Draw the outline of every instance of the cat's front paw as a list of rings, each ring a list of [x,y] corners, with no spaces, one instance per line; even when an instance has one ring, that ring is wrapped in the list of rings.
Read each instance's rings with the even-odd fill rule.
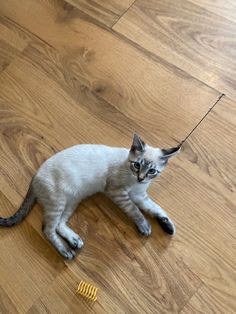
[[[144,236],[149,236],[151,233],[151,225],[147,220],[143,220],[142,222],[137,224],[137,227],[140,234]]]
[[[157,217],[157,220],[162,229],[167,233],[171,235],[174,235],[175,234],[176,230],[174,223],[169,219],[171,218],[165,217]]]

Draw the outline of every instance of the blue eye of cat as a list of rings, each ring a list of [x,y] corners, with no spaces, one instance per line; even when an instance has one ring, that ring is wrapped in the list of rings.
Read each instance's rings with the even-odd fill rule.
[[[149,169],[148,173],[154,175],[152,174],[156,174],[156,172],[158,172],[156,169],[152,168],[150,169]]]
[[[135,169],[136,168],[138,171],[140,168],[140,163],[139,162],[134,162],[133,164]]]

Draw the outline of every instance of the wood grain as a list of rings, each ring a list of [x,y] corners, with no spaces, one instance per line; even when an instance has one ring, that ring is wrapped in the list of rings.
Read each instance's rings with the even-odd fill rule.
[[[219,16],[221,16],[231,20],[231,21],[235,23],[236,15],[236,4],[234,0],[228,0],[224,1],[220,0],[191,0],[189,1],[200,6],[207,10],[216,14]]]
[[[71,271],[66,267],[55,280],[52,284],[47,287],[40,297],[27,312],[28,314],[39,313],[76,313],[80,312],[87,313],[106,313],[107,311],[99,301],[93,304],[87,301],[79,296],[75,293],[81,278],[87,278],[83,271],[79,270],[75,273]],[[99,289],[99,295],[101,293]]]
[[[43,161],[56,150],[80,142],[103,142],[107,144],[128,146],[130,142],[131,130],[136,123],[115,109],[124,126],[122,131],[120,125],[115,125],[114,111],[101,110],[110,106],[103,100],[98,101],[96,97],[89,96],[92,105],[86,109],[87,99],[76,90],[77,85],[71,84],[67,63],[59,53],[53,49],[37,43],[28,46],[21,55],[16,58],[0,77],[2,112],[1,128],[3,152],[1,156],[3,167],[9,171],[3,176],[9,185],[16,185],[22,197],[31,176]],[[163,274],[165,260],[159,261],[159,257],[155,250],[142,249],[143,245],[134,228],[126,218],[118,210],[117,215],[121,230],[127,226],[130,230],[133,240],[139,247],[140,252],[134,257],[126,256],[127,252],[132,252],[132,248],[121,243],[119,230],[114,230],[115,235],[103,231],[113,230],[116,223],[113,219],[109,220],[99,209],[99,204],[89,203],[85,204],[86,213],[83,217],[83,205],[79,210],[79,220],[82,224],[74,223],[74,227],[88,243],[88,248],[78,256],[79,267],[83,267],[92,282],[98,277],[97,284],[102,282],[103,294],[102,304],[111,304],[110,308],[117,312],[120,308],[127,309],[131,312],[140,308],[147,311],[147,306],[143,299],[143,295],[149,301],[150,313],[157,308],[167,313],[169,308],[176,313],[188,299],[195,292],[199,285],[199,279],[186,266],[179,262],[179,267],[183,270],[181,276],[173,275],[174,264],[170,260],[167,268]],[[40,223],[42,219],[36,208],[26,221],[32,230],[36,231],[39,241],[43,241]],[[132,288],[129,293],[125,293],[122,287],[128,277],[133,278]],[[91,256],[99,254],[101,251],[100,266],[91,262]],[[107,262],[111,245],[117,250],[116,256],[111,256],[108,265]],[[154,294],[149,297],[149,285],[156,286],[156,279],[159,282]],[[113,268],[107,275],[109,264],[116,265],[117,270],[112,277]],[[52,247],[51,252],[53,259],[59,258]],[[95,221],[99,215],[98,229],[94,229]],[[26,232],[23,227],[18,226],[20,234]],[[19,177],[23,174],[24,179],[19,186]],[[146,267],[142,260],[142,255],[146,255]],[[110,275],[116,283],[110,286]],[[31,306],[41,307],[43,301]],[[99,266],[103,277],[96,272]],[[170,298],[174,291],[178,291],[175,297]],[[140,281],[146,277],[145,281],[140,286]],[[73,271],[75,266],[67,265]],[[97,111],[100,103],[101,113]],[[131,292],[135,289],[137,290],[136,295]],[[131,267],[124,271],[129,263]],[[114,209],[114,205],[109,204],[110,208]],[[4,230],[10,237],[9,230]],[[18,168],[19,175],[15,175]],[[136,272],[136,268],[143,270]],[[16,209],[12,207],[11,212]],[[21,237],[18,241],[23,241]],[[8,158],[4,158],[7,154]],[[25,307],[29,307],[28,303]]]
[[[180,313],[182,314],[197,313],[221,314],[222,313],[234,314],[235,312],[235,306],[234,302],[230,304],[229,303],[229,299],[226,297],[225,299],[223,295],[216,290],[218,289],[211,289],[204,285],[198,291],[192,298],[190,301],[183,309]]]
[[[64,267],[63,262],[58,255],[52,255],[50,245],[38,235],[36,231],[26,222],[23,222],[20,228],[13,228],[9,234],[9,230],[1,230],[1,233],[5,233],[1,238],[0,243],[1,255],[0,259],[1,285],[0,294],[1,292],[1,301],[9,311],[11,307],[16,308],[19,313],[25,313],[40,296],[48,285]],[[3,310],[1,305],[1,310]]]
[[[23,223],[11,229],[0,229],[0,313],[170,313],[211,313],[236,313],[235,230],[236,226],[235,211],[235,172],[236,102],[224,96],[203,120],[184,145],[181,154],[170,162],[160,181],[156,181],[150,189],[150,194],[170,215],[178,226],[175,238],[168,237],[160,228],[155,220],[150,218],[153,228],[152,236],[147,239],[140,237],[127,217],[111,202],[102,195],[96,195],[82,203],[70,221],[71,226],[85,240],[85,246],[73,262],[65,262],[45,239],[41,231],[42,211],[38,204]],[[102,143],[115,146],[129,146],[133,131],[139,132],[148,143],[155,145],[173,145],[182,140],[197,124],[203,116],[213,105],[221,93],[176,67],[174,60],[167,60],[168,52],[163,59],[146,51],[146,34],[139,43],[140,47],[101,24],[109,24],[114,15],[106,16],[107,9],[119,15],[129,2],[107,1],[82,2],[46,1],[20,1],[11,0],[1,3],[0,7],[5,16],[0,21],[0,52],[6,62],[0,77],[0,215],[8,216],[17,209],[24,196],[32,176],[44,160],[59,150],[78,143]],[[195,26],[202,22],[207,30],[212,29],[211,17],[217,15],[201,9],[192,3],[180,0],[176,6],[176,15],[167,1],[136,1],[121,20],[121,25],[129,19],[131,33],[135,21],[150,37],[151,46],[156,35],[149,26],[156,23],[155,10],[160,10],[166,18],[160,19],[160,25],[165,25],[165,32],[169,35],[169,25],[183,25],[183,21],[188,21],[183,12],[190,15]],[[98,301],[92,305],[74,294],[80,280],[88,281],[99,288]],[[200,72],[208,71],[206,52],[199,48]],[[178,54],[185,51],[181,48],[179,36],[175,34],[171,44],[179,47]],[[219,15],[215,27],[232,23]],[[229,57],[230,67],[224,69],[227,76],[232,76],[234,63]],[[221,32],[213,35],[220,41]],[[211,2],[205,0],[205,8]]]
[[[236,103],[226,98],[219,102],[216,107],[193,134],[185,145],[181,155],[175,161],[169,174],[169,169],[160,183],[159,203],[165,208],[170,210],[178,227],[178,238],[168,250],[171,250],[184,261],[187,265],[212,291],[216,290],[218,295],[225,301],[232,312],[236,310],[235,297],[236,288],[235,249],[235,238],[234,231],[236,226],[235,222],[236,204],[235,191],[236,183],[234,174],[236,169],[234,140],[235,136]]]
[[[103,105],[96,108],[96,115],[100,112],[102,116],[110,109],[103,110],[105,105],[109,108],[114,107],[128,118],[133,120],[138,127],[150,129],[157,139],[153,144],[158,145],[174,145],[173,141],[181,141],[216,101],[220,93],[210,88],[181,71],[160,61],[154,62],[131,46],[106,30],[100,28],[89,21],[85,20],[78,10],[67,11],[62,2],[44,1],[34,1],[24,1],[23,8],[18,7],[18,1],[12,0],[2,5],[4,13],[49,43],[60,51],[61,55],[59,59],[66,74],[62,76],[70,85],[70,94],[77,102],[79,97],[81,102],[86,104],[85,108],[94,114],[94,98],[98,99],[97,106],[103,99]],[[43,24],[38,20],[41,15],[45,18]],[[32,7],[36,8],[29,17],[28,13]],[[167,143],[162,144],[160,140],[166,139],[168,134]],[[177,118],[179,127],[174,124]]]
[[[87,239],[86,244],[86,250],[82,251],[78,258],[78,263],[68,263],[68,267],[76,273],[80,269],[84,270],[89,277],[89,281],[94,281],[106,294],[102,296],[101,302],[104,304],[108,298],[107,303],[111,303],[114,308],[111,312],[116,312],[120,308],[121,313],[127,311],[133,313],[140,311],[144,311],[151,314],[157,310],[166,313],[171,312],[176,313],[181,308],[197,289],[200,283],[199,278],[187,268],[181,260],[177,261],[171,258],[167,259],[162,256],[161,247],[156,241],[153,247],[145,239],[141,240],[133,226],[128,220],[112,203],[107,201],[101,196],[95,196],[81,206],[71,221],[72,227],[81,234],[82,238]],[[124,288],[129,277],[130,280],[129,289]],[[154,228],[154,237],[158,238],[158,234]],[[113,249],[113,254],[108,253],[111,246]],[[93,259],[94,254],[100,257],[96,260]],[[148,306],[144,301],[148,299]],[[179,273],[176,272],[177,268]]]
[[[73,6],[79,9],[95,19],[109,27],[113,26],[119,19],[129,8],[134,2],[136,0],[121,0],[123,1],[115,0],[88,0],[90,1],[84,0],[67,0],[65,1],[69,3]]]
[[[12,208],[13,206],[9,200],[7,198],[1,191],[0,194],[0,204],[1,212],[1,216],[10,216],[12,212]],[[0,236],[1,240],[8,234],[3,230],[5,229],[0,229]]]
[[[30,41],[31,43],[32,38],[29,34],[18,27],[11,21],[6,18],[5,18],[0,15],[0,72],[4,70],[18,54],[24,50],[28,44]]]
[[[232,97],[236,97],[235,87],[236,83],[235,78],[236,69],[235,50],[236,38],[235,40],[236,24],[228,19],[205,10],[205,8],[184,0],[180,1],[174,5],[171,0],[137,0],[128,12],[119,21],[114,27],[115,30],[145,48],[149,51],[181,69],[216,89],[221,91]]]

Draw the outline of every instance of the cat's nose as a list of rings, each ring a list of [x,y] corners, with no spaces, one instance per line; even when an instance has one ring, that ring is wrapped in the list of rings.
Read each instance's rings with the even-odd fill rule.
[[[144,177],[138,177],[138,181],[141,182],[144,180]]]

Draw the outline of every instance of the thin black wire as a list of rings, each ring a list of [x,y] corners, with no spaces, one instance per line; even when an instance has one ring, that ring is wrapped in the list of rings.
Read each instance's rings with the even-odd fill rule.
[[[192,130],[185,138],[178,146],[179,147],[181,147],[184,143],[191,135],[195,130],[201,123],[211,111],[216,105],[225,95],[226,94],[221,94],[213,105],[202,118]]]

